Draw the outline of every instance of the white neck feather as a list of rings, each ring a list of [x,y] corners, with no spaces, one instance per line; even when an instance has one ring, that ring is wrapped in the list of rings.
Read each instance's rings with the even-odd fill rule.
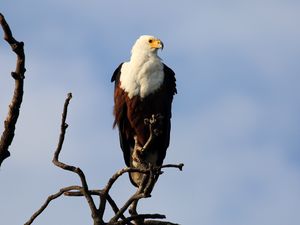
[[[123,64],[121,70],[121,74],[120,78],[121,84],[121,88],[127,92],[130,99],[134,96],[138,95],[143,98],[150,94],[154,92],[160,87],[164,80],[163,65],[160,58],[157,56],[156,51],[149,52],[141,51],[135,51],[132,55],[130,61]]]

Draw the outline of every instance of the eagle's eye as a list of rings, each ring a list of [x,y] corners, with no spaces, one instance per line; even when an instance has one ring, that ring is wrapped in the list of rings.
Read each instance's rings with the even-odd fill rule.
[[[151,43],[154,41],[151,39],[150,38],[148,42]]]

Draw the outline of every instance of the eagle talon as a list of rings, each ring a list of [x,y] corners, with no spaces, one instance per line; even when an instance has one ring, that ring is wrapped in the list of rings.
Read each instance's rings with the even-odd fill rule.
[[[152,124],[155,124],[157,120],[156,115],[152,114],[152,115],[149,121],[151,125]]]

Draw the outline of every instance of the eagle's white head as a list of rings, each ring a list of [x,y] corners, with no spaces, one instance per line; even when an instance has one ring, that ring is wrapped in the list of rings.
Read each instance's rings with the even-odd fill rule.
[[[141,35],[136,41],[132,48],[131,53],[132,55],[139,54],[157,54],[157,50],[159,49],[163,49],[164,46],[162,41],[159,39],[153,36],[149,35]]]
[[[132,48],[130,61],[123,63],[121,70],[121,74],[120,78],[121,84],[121,88],[127,92],[129,98],[138,95],[142,98],[147,96],[157,90],[162,84],[164,79],[163,64],[160,58],[157,54],[157,49],[163,49],[163,44],[161,40],[153,36],[147,35],[141,35],[136,41]]]

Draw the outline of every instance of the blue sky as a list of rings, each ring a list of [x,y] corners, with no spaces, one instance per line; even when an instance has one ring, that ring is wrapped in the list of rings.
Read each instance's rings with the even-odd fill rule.
[[[182,224],[229,225],[293,225],[299,223],[300,193],[300,93],[299,89],[300,75],[300,2],[276,0],[252,1],[183,1],[164,0],[142,1],[138,0],[108,1],[78,1],[62,0],[26,1],[4,0],[0,2],[0,9],[11,26],[16,39],[25,42],[27,68],[24,100],[13,144],[10,149],[12,156],[4,162],[0,172],[0,200],[1,224],[23,224],[48,196],[62,187],[80,183],[77,177],[52,165],[52,156],[58,140],[60,120],[63,103],[67,93],[72,92],[74,97],[71,102],[68,119],[69,126],[61,158],[65,162],[81,167],[85,171],[91,188],[102,188],[114,172],[125,165],[119,148],[117,131],[112,129],[113,86],[110,82],[111,74],[121,61],[129,60],[131,45],[141,34],[152,34],[163,40],[165,47],[159,56],[176,72],[178,92],[174,100],[171,141],[165,163],[185,163],[184,172],[170,170],[160,177],[152,198],[140,202],[140,212],[167,214],[168,220]],[[52,225],[81,224],[91,224],[90,214],[84,199],[64,197],[53,202],[34,224]],[[9,75],[15,65],[15,57],[3,39],[0,43],[0,121],[5,118],[13,87],[13,82]],[[124,175],[111,192],[120,206],[134,190]]]

